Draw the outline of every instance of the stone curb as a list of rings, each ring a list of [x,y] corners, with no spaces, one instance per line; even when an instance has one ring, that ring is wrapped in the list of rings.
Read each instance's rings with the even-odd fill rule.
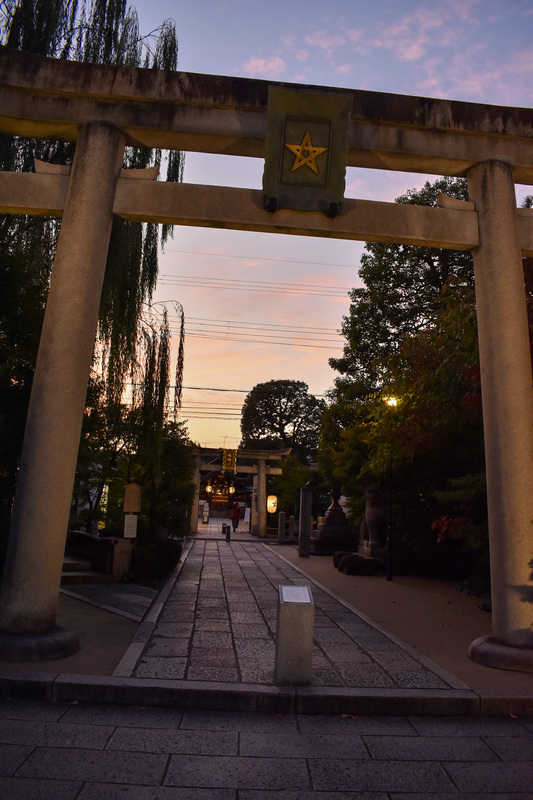
[[[0,697],[56,702],[80,702],[93,704],[136,705],[211,710],[332,715],[419,716],[470,716],[533,715],[533,697],[522,697],[494,692],[480,695],[473,691],[422,689],[417,690],[363,689],[358,690],[320,687],[267,686],[252,684],[232,684],[197,681],[181,681],[75,675],[64,673],[15,673],[3,668],[0,672]]]

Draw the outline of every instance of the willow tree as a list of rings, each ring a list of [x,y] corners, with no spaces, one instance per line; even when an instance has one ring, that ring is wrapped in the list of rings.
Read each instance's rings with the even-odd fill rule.
[[[0,219],[0,525],[5,530],[8,519],[32,378],[60,221],[50,218],[4,215]],[[4,0],[0,7],[0,44],[36,55],[99,64],[116,64],[154,69],[176,69],[178,47],[174,23],[168,19],[146,37],[140,37],[136,11],[123,0],[93,0],[89,3],[72,0]],[[101,303],[95,357],[98,361],[95,372],[99,377],[108,405],[119,404],[126,385],[143,361],[142,311],[151,300],[158,274],[158,249],[172,231],[169,227],[115,220],[112,231]],[[69,143],[0,135],[0,169],[8,171],[34,171],[35,159],[62,164],[72,163],[75,147]],[[183,158],[180,152],[168,151],[164,160],[161,151],[147,148],[126,148],[124,168],[143,168],[166,163],[168,181],[178,181],[182,178]],[[178,369],[176,384],[179,392],[182,377]]]

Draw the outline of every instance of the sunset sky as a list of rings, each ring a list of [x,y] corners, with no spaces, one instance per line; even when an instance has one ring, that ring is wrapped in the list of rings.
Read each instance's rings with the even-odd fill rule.
[[[183,71],[246,77],[487,103],[531,107],[533,98],[533,0],[433,0],[429,3],[404,0],[259,1],[253,0],[136,0],[141,32],[146,34],[168,17],[175,19],[179,42],[179,68]],[[191,438],[203,446],[236,448],[240,438],[240,409],[247,392],[258,382],[284,378],[306,381],[312,394],[323,395],[335,378],[327,359],[341,353],[343,340],[337,332],[349,307],[348,289],[358,284],[357,268],[364,243],[279,235],[177,227],[161,258],[156,300],[181,302],[186,318],[185,369],[182,418],[187,419]],[[262,160],[189,153],[185,161],[185,182],[261,189],[263,165]],[[346,197],[390,201],[434,176],[349,169],[346,178]],[[532,188],[517,187],[518,203]]]

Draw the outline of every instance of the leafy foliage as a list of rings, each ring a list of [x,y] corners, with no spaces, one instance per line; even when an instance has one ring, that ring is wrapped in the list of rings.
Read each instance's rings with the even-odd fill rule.
[[[364,288],[353,289],[350,295],[352,301],[348,317],[343,318],[342,333],[346,340],[343,356],[337,359],[330,359],[330,365],[346,378],[335,380],[339,388],[346,382],[357,383],[362,394],[372,392],[382,384],[386,359],[400,351],[404,338],[428,328],[443,305],[442,295],[444,287],[452,284],[464,287],[473,287],[473,268],[471,254],[430,248],[372,243],[366,243],[358,274],[365,284]],[[437,196],[442,193],[463,200],[467,199],[466,180],[442,178],[432,184],[426,183],[420,191],[412,190],[397,199],[397,203],[437,206]]]
[[[74,0],[12,0],[7,2],[2,27],[2,40],[7,46],[44,56],[75,59],[87,63],[123,64],[156,68],[175,69],[177,65],[177,41],[173,20],[166,20],[160,28],[148,37],[140,38],[136,11],[123,0],[92,0],[91,5],[81,4]],[[145,301],[150,301],[156,283],[158,267],[158,227],[154,224],[145,224],[116,220],[113,225],[100,310],[99,340],[106,354],[107,390],[115,401],[120,397],[128,371],[134,363],[138,321]],[[5,170],[33,171],[35,158],[56,163],[71,164],[75,148],[69,143],[44,141],[1,135],[0,140],[0,167]],[[41,227],[52,225],[57,239],[59,223],[10,216],[5,223],[11,234],[8,238],[13,247],[26,247],[21,241],[29,235],[37,242],[41,240]],[[145,148],[127,148],[124,160],[125,168],[142,168],[161,164],[162,151]],[[183,169],[182,153],[170,152],[167,156],[167,180],[181,180]],[[55,244],[55,238],[50,243],[46,271],[49,278]],[[171,228],[163,227],[163,240],[169,235]]]

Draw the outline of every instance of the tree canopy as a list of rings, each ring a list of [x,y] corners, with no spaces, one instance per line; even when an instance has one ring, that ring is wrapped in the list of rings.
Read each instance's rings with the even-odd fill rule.
[[[246,397],[242,410],[241,424],[242,442],[244,447],[260,446],[266,448],[278,449],[292,447],[295,454],[302,463],[307,463],[313,459],[316,453],[322,417],[325,406],[324,401],[309,394],[308,385],[302,381],[290,380],[271,380],[267,382],[256,384]]]
[[[471,253],[420,247],[374,243],[366,243],[358,274],[366,285],[352,290],[349,315],[343,318],[341,331],[346,340],[341,358],[330,359],[330,365],[343,376],[335,381],[339,387],[347,382],[355,384],[361,394],[370,393],[383,383],[386,358],[400,352],[405,337],[414,335],[428,327],[443,307],[443,289],[450,286],[473,287],[473,266]],[[464,201],[468,198],[466,181],[462,179],[441,178],[431,185],[428,181],[421,190],[411,190],[396,199],[398,203],[437,206],[437,196],[442,193]]]

